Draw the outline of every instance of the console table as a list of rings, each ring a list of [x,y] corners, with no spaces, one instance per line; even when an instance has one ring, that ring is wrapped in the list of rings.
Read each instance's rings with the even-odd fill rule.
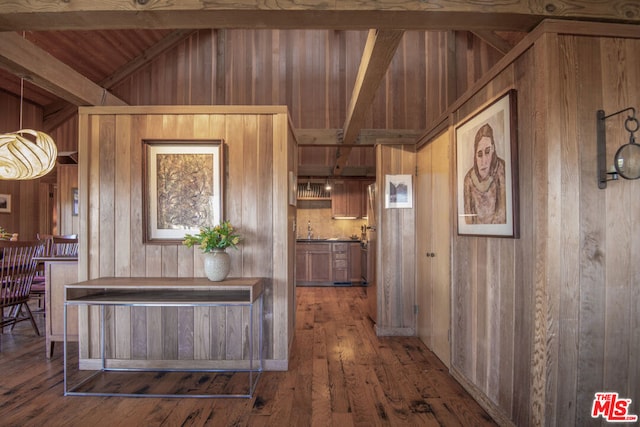
[[[233,278],[220,282],[212,282],[205,278],[119,278],[108,277],[65,285],[64,321],[65,325],[64,352],[64,395],[75,395],[175,397],[251,397],[263,368],[263,333],[262,322],[263,280],[259,278]],[[145,328],[152,329],[176,320],[171,317],[172,308],[193,310],[190,316],[191,324],[180,331],[180,339],[193,343],[197,338],[195,332],[202,317],[213,324],[217,318],[212,313],[211,308],[239,307],[249,315],[229,316],[228,322],[240,320],[241,325],[226,325],[227,333],[246,334],[246,348],[239,360],[216,360],[212,358],[194,357],[189,360],[165,360],[156,356],[147,358],[133,357],[130,352],[114,349],[119,344],[118,327],[114,324],[117,310],[141,308],[158,313],[157,322],[148,322]],[[226,372],[246,376],[248,386],[241,392],[232,387],[222,390],[213,386],[203,392],[194,391],[188,386],[189,392],[182,390],[158,391],[154,378],[162,378],[173,373],[204,373],[196,382],[200,384],[217,376],[205,374]],[[77,353],[69,353],[71,344],[68,338],[68,309],[77,307],[79,315],[79,341]],[[99,347],[99,356],[83,356],[83,340],[94,339],[93,347]],[[134,391],[126,390],[124,375],[136,374],[142,378],[149,373],[153,374],[144,379],[135,378],[136,383]],[[136,322],[132,319],[121,333],[127,335]],[[72,367],[69,362],[77,357],[77,362]],[[197,309],[202,316],[198,317],[193,314]],[[118,378],[110,380],[110,374]],[[114,390],[113,383],[120,384]],[[163,318],[166,313],[169,320]],[[89,362],[82,357],[89,357]]]

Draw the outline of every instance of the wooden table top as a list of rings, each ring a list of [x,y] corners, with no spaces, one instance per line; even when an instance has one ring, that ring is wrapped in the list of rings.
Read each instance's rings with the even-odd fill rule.
[[[117,304],[153,303],[164,304],[205,304],[213,302],[238,303],[253,302],[263,293],[263,278],[229,278],[220,282],[214,282],[204,278],[130,277],[104,277],[65,285],[66,295],[66,301],[82,303]]]

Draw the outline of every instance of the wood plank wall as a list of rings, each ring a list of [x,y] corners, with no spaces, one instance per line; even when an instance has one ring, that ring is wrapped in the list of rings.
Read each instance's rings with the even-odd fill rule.
[[[367,31],[282,30],[202,30],[195,33],[175,48],[159,56],[146,67],[114,87],[113,93],[133,105],[287,105],[294,128],[342,128],[367,36]],[[473,36],[453,37],[453,33],[441,32],[406,31],[365,122],[365,128],[423,129],[444,112],[453,100],[499,59],[501,55]],[[456,68],[456,77],[461,79],[457,83],[450,77]]]
[[[162,55],[115,87],[112,92],[133,105],[287,105],[295,128],[342,128],[366,37],[367,31],[281,30],[201,30]],[[500,54],[469,33],[407,31],[375,100],[365,126],[371,128],[426,129],[471,84],[500,58]],[[23,209],[18,216],[2,214],[0,225],[19,230],[24,235],[35,235],[41,222],[36,208],[40,194],[27,188],[20,196],[20,187],[0,182],[0,189],[16,194],[29,209]],[[60,151],[76,151],[78,146],[77,115],[50,132]],[[0,124],[10,121],[6,131],[17,128],[19,106],[17,97],[0,93]],[[25,105],[25,123],[29,123],[27,109],[31,108],[28,101]],[[42,182],[56,183],[55,173],[52,180],[45,177]],[[68,192],[67,188],[60,188],[59,193]],[[42,123],[41,110],[37,122]],[[60,212],[64,219],[68,212]]]
[[[614,390],[635,402],[640,401],[640,340],[636,332],[640,322],[640,292],[637,284],[640,273],[637,256],[640,226],[637,213],[640,206],[640,187],[636,181],[612,181],[606,190],[597,189],[595,114],[599,108],[609,113],[640,104],[640,67],[635,53],[640,49],[637,28],[618,32],[629,36],[595,37],[606,32],[606,26],[579,29],[579,35],[567,35],[555,30],[544,31],[528,50],[494,74],[493,78],[467,97],[452,117],[452,125],[507,89],[516,88],[518,96],[520,239],[453,236],[452,373],[499,419],[519,426],[542,425],[599,425],[601,421],[592,419],[590,411],[595,392]],[[628,140],[623,117],[607,119],[608,163],[612,162],[617,147]]]
[[[45,181],[46,177],[37,180],[17,181],[10,181],[0,180],[0,194],[6,194],[11,196],[11,213],[0,213],[0,226],[9,232],[18,233],[22,240],[34,239],[39,230],[40,208],[40,183]],[[0,132],[13,132],[20,129],[20,98],[0,91]],[[22,105],[22,128],[41,129],[43,120],[42,115],[42,109],[25,100]]]
[[[598,190],[596,177],[595,110],[602,109],[609,114],[627,107],[640,108],[640,60],[635,53],[640,51],[640,33],[633,26],[629,32],[634,38],[610,37],[568,36],[548,37],[540,48],[555,53],[554,62],[548,63],[555,83],[549,92],[555,96],[546,133],[549,164],[548,173],[551,183],[548,199],[550,212],[558,212],[560,216],[550,216],[548,233],[551,238],[547,256],[554,268],[549,270],[549,279],[537,287],[549,303],[536,308],[545,310],[548,319],[545,352],[548,356],[546,374],[548,411],[544,421],[555,420],[560,424],[588,425],[594,394],[602,389],[619,391],[621,397],[633,399],[635,414],[640,413],[640,336],[638,332],[640,324],[640,264],[638,258],[640,235],[640,184],[636,181],[611,182],[606,190]],[[607,164],[611,166],[617,147],[629,141],[629,133],[624,130],[625,115],[607,119]],[[575,404],[566,398],[576,394]],[[558,140],[558,147],[551,143]]]
[[[49,133],[56,143],[59,152],[74,152],[78,150],[78,116],[74,115],[62,124],[54,129]]]
[[[78,188],[78,164],[58,164],[56,167],[58,196],[57,199],[57,234],[64,235],[79,234],[80,219],[80,213],[74,214],[73,203],[73,190]]]
[[[123,277],[204,277],[202,255],[198,250],[187,248],[180,243],[172,245],[144,244],[142,233],[142,139],[221,139],[225,141],[224,194],[224,217],[237,226],[244,239],[238,251],[231,250],[231,277],[265,277],[265,337],[266,355],[272,369],[286,369],[292,330],[288,329],[291,313],[292,283],[289,270],[293,268],[293,227],[294,209],[288,206],[288,167],[293,165],[296,155],[285,107],[170,107],[140,107],[106,108],[81,108],[80,119],[80,157],[79,164],[80,210],[87,213],[80,227],[79,279],[114,276]],[[169,328],[167,336],[175,336],[178,330]],[[146,318],[147,324],[153,324],[153,318]],[[137,351],[132,346],[125,354]],[[123,318],[132,319],[128,313]],[[126,345],[135,345],[133,340]]]
[[[415,145],[378,145],[376,155],[378,159],[376,173],[376,182],[378,193],[377,239],[378,243],[376,259],[378,313],[375,333],[380,336],[412,336],[416,335],[415,294],[415,208],[384,209],[385,185],[385,175],[406,174],[410,175],[415,186],[416,158]],[[415,190],[411,193],[415,196]]]
[[[131,105],[287,105],[294,128],[342,128],[367,35],[366,31],[285,30],[202,30],[195,33],[114,87],[112,91]],[[453,100],[499,59],[500,54],[472,35],[464,33],[407,31],[376,97],[364,127],[369,128],[425,129],[446,110]],[[0,214],[0,225],[20,230],[23,235],[35,235],[41,222],[37,208],[40,193],[28,189],[21,195],[19,186],[0,182],[0,191],[8,190],[30,208],[22,209],[19,216]],[[76,116],[50,132],[60,151],[76,151],[78,147],[78,124]],[[6,130],[17,128],[19,99],[6,94],[0,94],[1,123],[10,122]],[[55,184],[57,178],[53,175],[43,178],[43,182]],[[61,195],[71,190],[61,187],[58,191]],[[65,219],[69,213],[61,211],[60,216]],[[42,123],[40,110],[37,123]]]

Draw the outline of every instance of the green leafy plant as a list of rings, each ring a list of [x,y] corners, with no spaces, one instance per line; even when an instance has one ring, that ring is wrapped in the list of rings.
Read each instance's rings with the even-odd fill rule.
[[[235,233],[235,229],[229,221],[222,221],[220,224],[212,227],[201,227],[199,233],[194,235],[186,234],[183,244],[189,247],[198,246],[204,253],[208,253],[218,249],[225,249],[229,247],[237,248],[237,246],[242,239],[241,236]]]
[[[7,232],[4,228],[0,226],[0,240],[10,240],[11,236],[12,238],[12,233]]]

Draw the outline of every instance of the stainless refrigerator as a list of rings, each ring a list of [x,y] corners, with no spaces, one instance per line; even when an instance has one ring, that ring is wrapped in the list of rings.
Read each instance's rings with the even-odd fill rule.
[[[374,322],[377,322],[377,278],[376,269],[377,247],[377,226],[376,222],[377,214],[376,208],[377,204],[377,185],[374,183],[369,185],[367,191],[368,195],[367,208],[367,276],[368,284],[366,289],[367,295],[367,300],[369,311],[369,315]]]

